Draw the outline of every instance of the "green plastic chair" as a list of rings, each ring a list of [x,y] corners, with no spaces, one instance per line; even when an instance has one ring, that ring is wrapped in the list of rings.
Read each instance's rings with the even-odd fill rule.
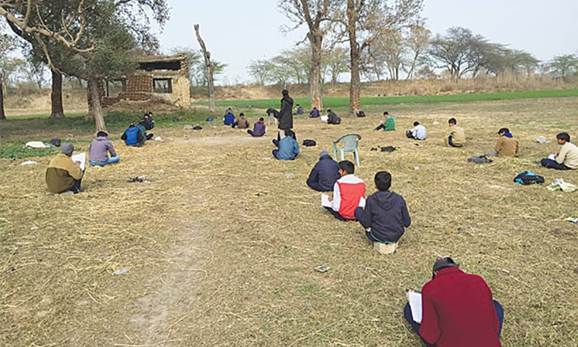
[[[342,161],[345,160],[345,153],[353,153],[354,159],[357,165],[360,166],[359,145],[359,141],[361,140],[361,136],[357,134],[348,134],[333,142],[333,145],[335,157]]]

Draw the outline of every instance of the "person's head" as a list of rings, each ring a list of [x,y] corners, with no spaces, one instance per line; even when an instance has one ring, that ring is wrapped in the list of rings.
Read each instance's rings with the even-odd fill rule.
[[[230,107],[228,107],[226,111],[228,112],[232,112],[232,108]]]
[[[260,122],[263,122],[264,120],[263,116],[262,118],[261,116],[259,119]]]
[[[327,109],[327,113],[331,113],[333,111],[331,109]]]
[[[389,112],[387,111],[386,111],[382,114],[386,117],[390,116],[389,115]]]
[[[244,113],[240,113],[239,116],[239,117],[244,118],[245,117]]]
[[[415,121],[413,124],[415,128],[416,127],[420,125],[420,122],[419,121]]]
[[[345,160],[338,163],[339,170],[339,174],[342,176],[351,175],[355,173],[355,165],[350,161]]]
[[[301,107],[300,104],[296,104],[297,107]]]
[[[96,136],[99,137],[108,137],[108,134],[104,131],[100,131],[98,132],[97,132]]]
[[[288,97],[289,95],[289,91],[286,89],[285,88],[282,92],[283,97]]]
[[[434,263],[433,268],[433,272],[434,276],[440,271],[443,269],[454,267],[459,267],[451,257],[438,257]]]
[[[561,132],[563,133],[559,133],[556,138],[557,138],[558,144],[563,145],[567,143],[571,142],[571,138],[569,134],[566,132]]]
[[[296,137],[296,136],[294,132],[291,130],[290,129],[283,131],[285,132],[285,136],[288,137],[292,137],[294,140]]]
[[[392,177],[390,173],[386,171],[380,171],[375,175],[375,179],[374,179],[376,187],[378,190],[384,192],[389,191],[392,181]]]
[[[449,126],[455,126],[457,125],[457,121],[456,118],[450,118],[448,122]]]
[[[498,135],[501,136],[505,136],[509,134],[510,134],[510,130],[507,128],[502,128],[498,131]]]
[[[320,153],[320,157],[319,155],[320,159],[321,159],[325,157],[329,156],[329,154],[326,150],[322,150]]]
[[[70,143],[63,143],[61,146],[61,153],[71,157],[74,151],[74,145]]]
[[[318,110],[317,107],[313,107],[313,110]]]

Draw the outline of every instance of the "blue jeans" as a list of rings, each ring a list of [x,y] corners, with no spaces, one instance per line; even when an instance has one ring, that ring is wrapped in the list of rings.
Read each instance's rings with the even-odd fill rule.
[[[92,166],[98,166],[102,167],[107,165],[114,164],[118,163],[120,161],[120,157],[116,156],[114,157],[110,157],[105,161],[98,161],[90,160],[89,162],[91,167]]]
[[[414,332],[421,338],[419,334],[420,324],[414,321],[412,315],[410,305],[406,304],[404,311],[404,317],[409,324]],[[504,312],[503,308],[500,303],[494,300],[493,301],[499,323],[499,328],[498,335],[500,338],[504,320]],[[428,344],[427,342],[421,339],[425,346],[431,347],[435,347],[435,345]]]

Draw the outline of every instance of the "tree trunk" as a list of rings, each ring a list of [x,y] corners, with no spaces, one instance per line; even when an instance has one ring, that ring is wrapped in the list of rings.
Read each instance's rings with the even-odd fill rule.
[[[310,33],[311,53],[311,63],[309,81],[311,100],[312,108],[315,107],[321,111],[323,106],[322,104],[321,83],[321,71],[322,49],[323,36],[314,33]]]
[[[104,117],[104,113],[101,102],[101,91],[100,84],[101,84],[97,78],[92,78],[88,80],[88,89],[87,93],[89,110],[88,116],[94,119],[96,127],[96,131],[106,130],[106,127]]]
[[[361,104],[360,100],[361,88],[360,65],[361,55],[360,48],[357,41],[357,14],[355,8],[355,0],[348,0],[347,2],[348,32],[350,48],[351,81],[350,82],[350,114],[355,115],[360,110]]]
[[[351,61],[351,80],[349,88],[349,112],[351,115],[355,115],[361,107],[361,71],[360,67],[361,59],[361,49],[357,41],[357,12],[355,9],[355,0],[347,0],[347,29],[349,36],[349,53]]]
[[[64,118],[63,104],[62,95],[62,84],[63,80],[62,75],[59,71],[51,70],[52,77],[51,98],[51,113],[50,118],[56,119],[59,118]]]
[[[6,120],[6,117],[4,107],[4,82],[3,75],[0,71],[0,121]]]
[[[201,47],[203,54],[205,64],[207,81],[209,102],[209,111],[214,114],[216,110],[215,101],[214,75],[214,67],[211,61],[211,53],[207,49],[206,45],[200,34],[200,26],[195,23],[194,28],[198,42]]]

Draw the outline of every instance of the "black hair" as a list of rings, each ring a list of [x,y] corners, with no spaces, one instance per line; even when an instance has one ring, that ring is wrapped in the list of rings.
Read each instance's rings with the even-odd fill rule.
[[[97,133],[97,137],[107,137],[108,135],[109,134],[104,131],[100,131],[98,132]]]
[[[501,128],[498,132],[499,135],[504,135],[511,132],[510,131],[508,128]]]
[[[389,113],[390,112],[386,111],[385,110],[384,115],[389,115]]]
[[[264,119],[265,118],[261,117],[260,116],[259,121],[264,121]]]
[[[457,121],[456,118],[450,118],[448,122],[450,124],[457,125]]]
[[[376,186],[378,190],[384,192],[389,190],[391,186],[392,181],[392,177],[390,173],[386,171],[381,171],[377,173],[376,173],[374,181]]]
[[[420,122],[416,121],[413,123],[414,127],[420,125]]]
[[[345,160],[338,163],[339,169],[344,171],[348,173],[346,174],[354,174],[355,172],[355,165],[350,161]]]
[[[239,115],[241,118],[241,116],[245,116],[245,115],[242,111]]]
[[[557,139],[560,140],[567,142],[571,142],[571,138],[569,134],[566,132],[562,132],[557,135]]]
[[[288,96],[289,95],[289,91],[286,89],[285,88],[282,92],[283,97],[284,96]]]

